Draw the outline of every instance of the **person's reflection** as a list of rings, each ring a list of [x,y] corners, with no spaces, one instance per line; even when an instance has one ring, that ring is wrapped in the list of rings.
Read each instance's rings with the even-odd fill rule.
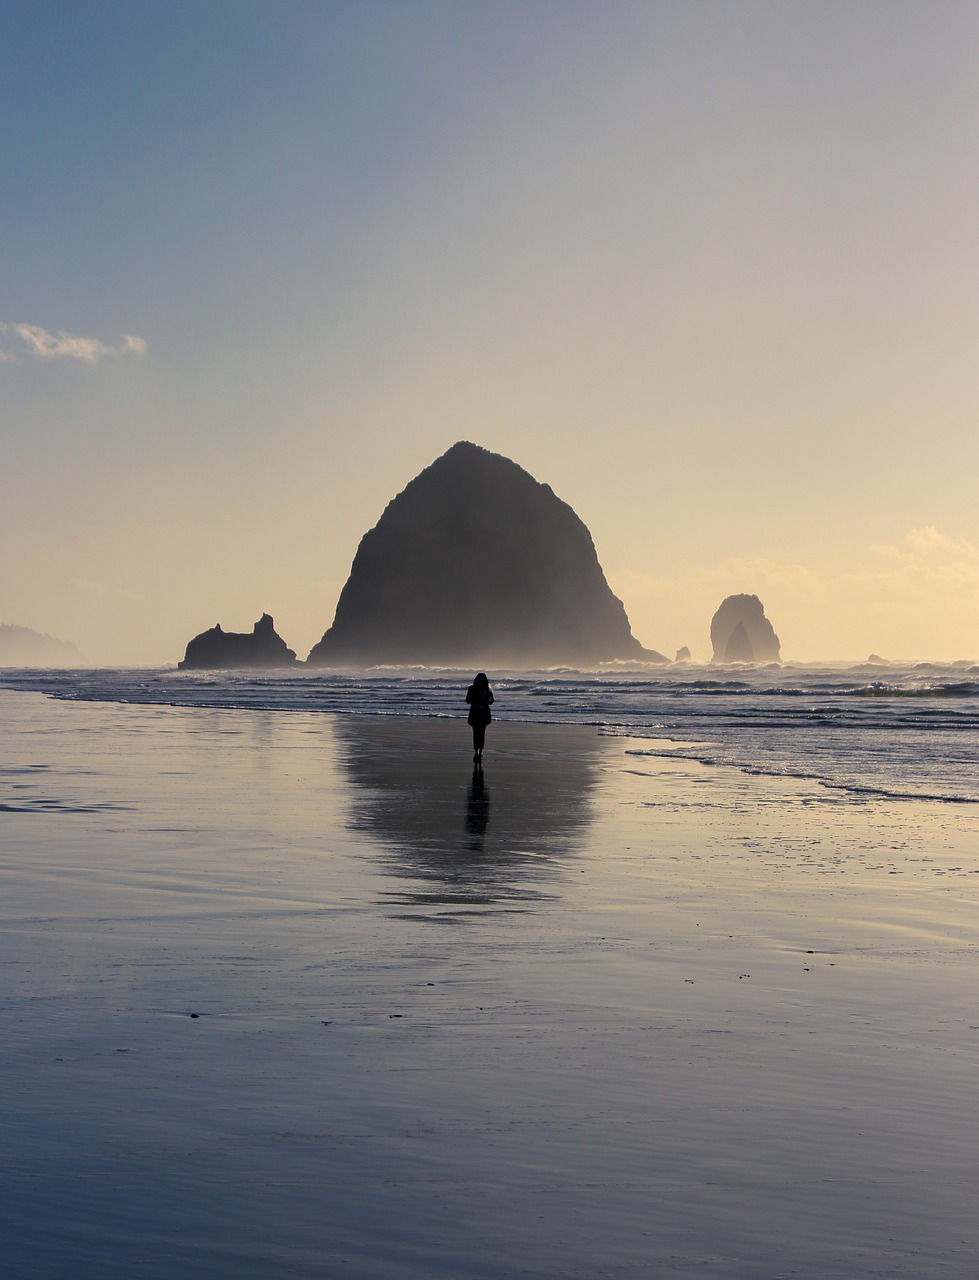
[[[543,896],[564,869],[566,856],[580,844],[590,819],[596,760],[609,744],[583,730],[579,733],[509,723],[499,725],[500,751],[493,754],[491,819],[489,785],[481,771],[460,773],[460,724],[455,720],[338,716],[335,725],[341,761],[351,785],[347,808],[349,825],[368,836],[385,872],[408,882],[393,898],[401,903],[462,908],[506,903],[512,908]]]
[[[477,765],[473,770],[471,783],[468,790],[465,818],[465,829],[471,838],[469,844],[470,850],[479,851],[484,850],[487,827],[489,823],[489,793],[485,786],[484,774],[481,766]]]

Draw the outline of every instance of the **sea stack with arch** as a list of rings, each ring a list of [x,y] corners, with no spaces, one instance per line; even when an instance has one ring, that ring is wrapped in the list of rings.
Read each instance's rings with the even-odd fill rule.
[[[633,635],[622,603],[609,588],[588,529],[570,506],[513,461],[467,441],[458,442],[411,481],[387,506],[377,524],[363,536],[337,606],[334,622],[306,659],[313,666],[428,665],[488,667],[584,666],[607,661],[667,662],[663,655],[643,647]]]
[[[712,618],[710,629],[710,636],[713,649],[712,663],[750,662],[763,663],[780,662],[780,642],[759,598],[751,594],[736,594],[724,599]]]

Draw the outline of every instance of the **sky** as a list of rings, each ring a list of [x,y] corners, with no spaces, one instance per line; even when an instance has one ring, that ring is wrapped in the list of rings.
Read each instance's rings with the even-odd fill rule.
[[[670,0],[413,0],[192,0],[6,1],[0,45],[0,619],[74,641],[91,663],[172,664],[191,636],[215,624],[246,631],[265,610],[301,658],[329,625],[359,539],[408,481],[456,441],[466,438],[513,459],[571,504],[590,529],[607,576],[645,646],[709,658],[709,618],[727,593],[758,593],[790,659],[979,659],[979,74],[979,0]]]

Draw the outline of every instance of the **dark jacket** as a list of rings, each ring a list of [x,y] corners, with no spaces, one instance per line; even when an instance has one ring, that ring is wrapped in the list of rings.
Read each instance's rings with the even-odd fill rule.
[[[470,706],[468,721],[469,725],[488,725],[491,721],[490,704],[495,700],[492,690],[487,687],[481,689],[472,684],[467,691],[466,701]]]

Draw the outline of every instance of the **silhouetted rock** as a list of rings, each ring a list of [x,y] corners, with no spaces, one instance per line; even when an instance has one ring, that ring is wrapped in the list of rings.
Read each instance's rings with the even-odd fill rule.
[[[608,660],[668,661],[634,639],[622,604],[608,586],[588,530],[572,508],[514,462],[468,442],[459,442],[422,472],[388,504],[377,525],[363,536],[330,628],[308,656],[310,665],[410,664],[488,666],[586,665]]]
[[[780,662],[780,643],[758,597],[754,595],[740,594],[726,597],[711,620],[710,635],[713,648],[712,661],[717,663],[738,662]]]
[[[875,653],[871,653],[868,657],[867,661],[867,665],[880,666],[886,666],[890,665],[888,660]]]
[[[0,628],[0,666],[76,666],[85,661],[76,646],[72,643],[23,626],[2,624]]]
[[[678,663],[687,662],[691,661],[691,652],[687,646],[683,646],[677,650],[674,661]]]
[[[272,617],[265,612],[253,628],[253,633],[225,633],[219,624],[195,637],[188,643],[184,659],[177,665],[181,669],[211,669],[253,667],[281,667],[295,663],[296,655],[275,632]]]

